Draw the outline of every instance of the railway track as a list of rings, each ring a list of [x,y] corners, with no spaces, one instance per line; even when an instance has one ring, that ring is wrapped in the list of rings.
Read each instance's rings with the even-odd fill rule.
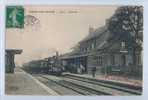
[[[92,80],[88,78],[79,77],[70,75],[65,75],[61,77],[54,76],[48,75],[40,75],[37,79],[48,86],[48,87],[52,89],[60,95],[119,95],[117,96],[122,95],[127,95],[125,96],[132,95],[140,95],[141,93],[141,92],[135,89],[136,90],[129,88],[123,87],[118,85],[106,83],[101,81],[101,82],[97,80]]]
[[[62,95],[82,95],[72,90],[66,88],[60,85],[56,82],[52,80],[47,79],[49,78],[44,77],[41,75],[33,75],[33,76],[45,85],[55,91],[57,94]]]
[[[140,87],[138,87],[130,85],[118,83],[113,82],[109,81],[99,80],[91,79],[83,77],[82,77],[71,75],[65,74],[67,75],[62,76],[65,78],[72,79],[84,82],[93,84],[106,87],[114,89],[125,92],[135,95],[141,95],[142,91],[142,88]]]
[[[111,95],[111,94],[97,90],[84,86],[73,82],[69,81],[65,79],[52,79],[50,76],[50,78],[47,76],[42,76],[42,78],[46,79],[55,83],[63,87],[67,88],[76,92],[82,95]]]

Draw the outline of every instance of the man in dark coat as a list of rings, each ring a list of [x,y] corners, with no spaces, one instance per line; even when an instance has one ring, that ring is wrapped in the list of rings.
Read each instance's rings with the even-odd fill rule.
[[[94,79],[96,71],[96,67],[92,67],[92,76]]]

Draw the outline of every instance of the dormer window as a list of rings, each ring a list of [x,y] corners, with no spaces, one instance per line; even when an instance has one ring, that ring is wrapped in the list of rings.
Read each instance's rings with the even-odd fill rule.
[[[120,52],[125,53],[127,53],[128,52],[126,48],[126,42],[122,41],[121,44]]]
[[[125,42],[121,42],[121,48],[125,48]]]

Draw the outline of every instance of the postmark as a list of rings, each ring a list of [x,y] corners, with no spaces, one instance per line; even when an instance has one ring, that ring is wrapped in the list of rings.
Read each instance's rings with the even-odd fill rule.
[[[24,25],[26,29],[29,29],[34,30],[35,29],[36,30],[40,28],[41,27],[40,22],[40,20],[36,17],[32,15],[26,15],[24,18]]]
[[[28,26],[32,26],[40,23],[40,20],[34,16],[30,15],[26,15],[25,18],[25,25]]]

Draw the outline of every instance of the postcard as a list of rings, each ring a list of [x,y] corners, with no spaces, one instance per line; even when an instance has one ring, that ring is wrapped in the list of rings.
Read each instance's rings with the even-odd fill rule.
[[[127,96],[131,96],[142,95],[143,91],[143,17],[143,6],[139,5],[124,6],[110,5],[46,5],[38,5],[10,6],[6,6],[6,14],[5,51],[5,95],[33,95],[56,96]]]

